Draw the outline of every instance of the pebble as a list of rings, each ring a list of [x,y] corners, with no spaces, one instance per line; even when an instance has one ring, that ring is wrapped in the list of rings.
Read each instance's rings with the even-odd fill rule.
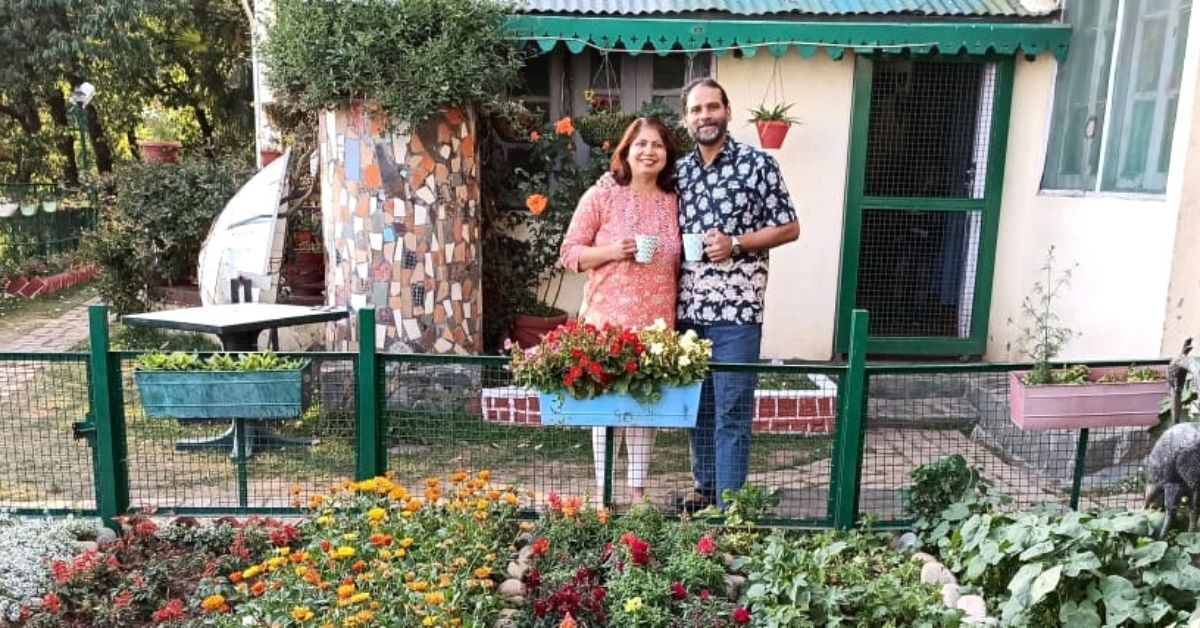
[[[963,611],[968,618],[982,618],[987,617],[987,611],[985,601],[981,596],[972,594],[960,597],[956,604],[956,608]]]
[[[741,590],[745,585],[747,580],[744,576],[733,574],[726,575],[724,584],[726,598],[736,602],[739,598]]]
[[[925,552],[918,551],[911,556],[910,561],[915,562],[927,563],[935,560],[935,557]]]
[[[508,564],[506,571],[506,573],[511,579],[522,580],[528,571],[529,567],[527,562],[515,561]]]
[[[955,608],[960,596],[959,586],[957,584],[949,583],[945,583],[942,585],[941,592],[942,600],[944,605],[949,608]]]
[[[502,582],[497,589],[497,594],[503,598],[510,599],[516,602],[515,598],[523,598],[526,593],[526,588],[523,582],[519,580],[510,578]]]
[[[958,584],[955,576],[939,562],[935,561],[931,561],[926,563],[921,567],[921,583],[939,585],[950,583]]]

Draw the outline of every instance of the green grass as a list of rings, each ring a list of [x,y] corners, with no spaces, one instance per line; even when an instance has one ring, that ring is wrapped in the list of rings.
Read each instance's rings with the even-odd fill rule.
[[[795,373],[770,372],[759,374],[757,382],[757,388],[763,390],[820,390],[819,386],[807,375]]]

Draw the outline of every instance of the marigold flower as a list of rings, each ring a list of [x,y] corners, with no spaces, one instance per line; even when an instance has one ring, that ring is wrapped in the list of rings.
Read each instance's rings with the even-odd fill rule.
[[[291,617],[296,621],[301,623],[309,621],[314,618],[314,613],[308,607],[302,606],[294,608],[291,612]]]
[[[544,212],[548,205],[548,198],[542,194],[532,194],[527,197],[526,202],[527,207],[533,215],[537,216]]]
[[[506,504],[511,505],[518,505],[519,499],[513,492],[507,492],[502,495],[502,498]]]
[[[577,628],[577,623],[569,611],[564,618],[560,623],[558,628]]]
[[[369,592],[360,592],[350,597],[350,604],[361,604],[369,600],[370,596]]]
[[[554,124],[555,133],[562,136],[569,136],[575,133],[575,128],[570,117],[569,116],[561,119]]]
[[[443,593],[437,591],[436,591],[425,594],[424,599],[425,603],[432,605],[439,605],[445,602],[445,598]]]
[[[374,507],[367,512],[367,519],[372,523],[378,523],[387,520],[388,513],[385,509],[378,507]]]
[[[398,543],[401,548],[409,548],[414,544],[414,540],[410,537],[406,537],[401,539]]]
[[[229,607],[224,596],[218,594],[214,594],[203,599],[201,605],[202,611],[213,613],[219,613],[228,612]]]
[[[355,583],[346,583],[338,586],[336,591],[339,598],[349,598],[354,595],[357,589]]]
[[[266,584],[262,581],[258,581],[251,587],[250,592],[253,596],[257,597],[261,595],[266,592]]]
[[[355,556],[356,552],[355,548],[348,546],[341,546],[337,548],[334,554],[334,557],[340,559],[347,559]]]
[[[243,577],[242,572],[233,572],[228,575],[228,579],[232,584],[236,584],[242,581]]]
[[[262,572],[262,567],[259,565],[254,565],[243,571],[241,575],[243,579],[251,579],[261,574]]]
[[[468,475],[466,470],[462,469],[459,469],[451,474],[450,478],[451,482],[460,483],[466,480]]]
[[[626,613],[635,613],[645,606],[640,596],[636,596],[626,600],[624,603],[624,609]]]
[[[480,579],[484,579],[489,578],[491,573],[491,569],[487,566],[483,566],[478,568],[474,570],[473,574],[475,578]]]

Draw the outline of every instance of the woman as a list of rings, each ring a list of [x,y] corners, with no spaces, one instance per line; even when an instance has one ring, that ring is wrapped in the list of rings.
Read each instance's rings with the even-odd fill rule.
[[[655,118],[639,118],[630,124],[617,147],[609,171],[581,197],[560,250],[562,266],[571,271],[590,273],[580,313],[580,322],[642,328],[661,318],[674,328],[680,244],[674,170],[677,153],[674,137],[664,123]],[[628,463],[627,481],[633,503],[644,500],[646,474],[654,438],[653,428],[618,428],[614,452],[619,453],[622,434],[626,442]],[[603,497],[604,479],[605,428],[592,428],[598,502]],[[638,238],[645,244],[657,240],[652,254],[637,256]]]

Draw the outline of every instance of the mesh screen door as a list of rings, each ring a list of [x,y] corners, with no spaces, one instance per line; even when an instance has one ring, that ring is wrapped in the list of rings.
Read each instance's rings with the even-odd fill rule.
[[[859,58],[856,62],[855,96],[839,306],[837,351],[846,352],[851,309],[860,308],[870,311],[869,351],[878,354],[927,355],[982,355],[986,342],[986,330],[1011,92],[1012,59],[930,59]]]

